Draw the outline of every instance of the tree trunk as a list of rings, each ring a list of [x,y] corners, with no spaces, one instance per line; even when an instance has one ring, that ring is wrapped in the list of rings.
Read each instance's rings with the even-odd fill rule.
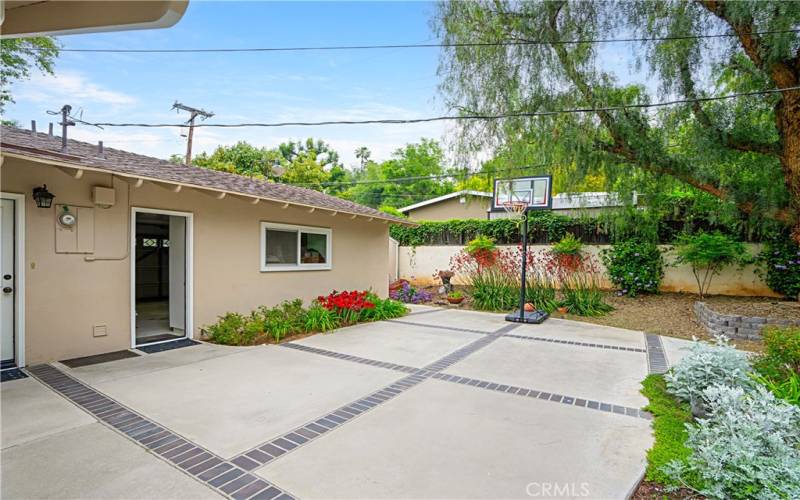
[[[781,165],[784,173],[786,185],[790,196],[790,206],[792,213],[792,239],[800,245],[800,90],[784,92],[781,104],[776,113],[776,125],[781,134],[782,144]]]

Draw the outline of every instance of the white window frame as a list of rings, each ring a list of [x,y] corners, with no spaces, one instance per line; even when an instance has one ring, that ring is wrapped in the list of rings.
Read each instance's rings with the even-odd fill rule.
[[[298,271],[327,270],[332,270],[332,229],[328,228],[275,223],[262,221],[260,224],[260,272]],[[271,229],[281,231],[297,231],[297,264],[266,264],[266,229]],[[326,263],[301,263],[301,233],[320,234],[326,236]]]

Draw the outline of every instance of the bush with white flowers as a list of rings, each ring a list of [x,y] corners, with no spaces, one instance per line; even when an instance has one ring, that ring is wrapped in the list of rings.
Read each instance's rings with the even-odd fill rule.
[[[679,362],[673,368],[665,377],[668,391],[674,395],[686,401],[696,400],[700,401],[704,390],[713,385],[744,386],[752,385],[752,381],[748,374],[752,369],[745,353],[737,350],[729,343],[727,338],[718,335],[714,344],[699,341],[695,341],[690,348],[690,353]]]
[[[677,484],[688,485],[686,477],[697,478],[702,486],[697,491],[708,498],[723,499],[777,499],[800,498],[800,409],[775,397],[762,386],[751,388],[715,385],[705,390],[702,395],[708,405],[710,416],[706,419],[699,419],[696,424],[687,424],[688,434],[686,444],[693,452],[686,461],[673,461],[663,469]]]

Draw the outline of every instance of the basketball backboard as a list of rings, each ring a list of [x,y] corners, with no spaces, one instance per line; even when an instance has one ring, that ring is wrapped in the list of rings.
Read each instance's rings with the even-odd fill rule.
[[[552,205],[551,186],[551,176],[526,176],[508,179],[495,179],[494,184],[494,190],[491,210],[495,212],[500,212],[505,210],[509,203],[516,203],[522,201],[528,202],[528,210],[543,209],[550,209]]]

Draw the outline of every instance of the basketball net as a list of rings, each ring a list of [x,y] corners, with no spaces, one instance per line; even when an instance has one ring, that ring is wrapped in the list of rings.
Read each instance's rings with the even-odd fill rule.
[[[520,197],[512,193],[510,196],[508,201],[504,201],[502,204],[503,209],[514,219],[521,219],[526,210],[529,206],[528,202]]]

